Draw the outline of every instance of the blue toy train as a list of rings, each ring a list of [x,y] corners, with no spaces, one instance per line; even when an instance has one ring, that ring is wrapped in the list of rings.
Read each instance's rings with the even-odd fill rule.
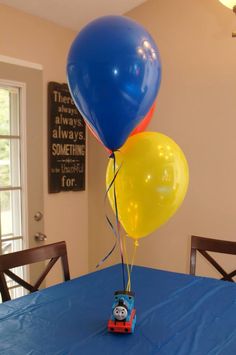
[[[134,307],[134,293],[130,291],[116,291],[114,295],[115,295],[115,300],[112,306],[112,313],[111,317],[108,322],[108,329],[110,332],[125,333],[133,333],[136,321],[136,311]]]

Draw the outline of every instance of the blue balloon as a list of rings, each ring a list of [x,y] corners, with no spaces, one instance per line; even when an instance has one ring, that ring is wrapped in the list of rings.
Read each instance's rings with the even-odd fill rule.
[[[72,44],[68,55],[67,68],[67,74],[70,91],[75,103],[85,120],[97,135],[106,147],[113,151],[122,146],[132,131],[145,116],[151,107],[158,93],[161,77],[161,67],[159,54],[156,44],[148,32],[140,25],[131,19],[121,16],[106,16],[97,19],[85,26],[77,36]]]

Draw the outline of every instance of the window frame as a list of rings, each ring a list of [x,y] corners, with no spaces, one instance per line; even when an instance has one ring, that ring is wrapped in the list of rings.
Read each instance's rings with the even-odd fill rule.
[[[18,135],[0,135],[0,139],[14,139],[14,137],[19,140],[20,178],[20,186],[14,186],[12,185],[4,187],[0,187],[0,191],[6,191],[21,190],[21,202],[20,200],[21,208],[21,232],[22,232],[20,236],[14,236],[7,238],[7,237],[2,240],[1,223],[0,226],[0,248],[2,241],[8,241],[20,239],[22,240],[22,249],[28,248],[29,243],[28,228],[27,230],[28,220],[28,204],[27,177],[27,155],[26,126],[27,122],[26,117],[26,83],[15,81],[3,79],[0,78],[0,87],[8,89],[15,89],[19,92],[18,99],[18,126]],[[29,267],[23,267],[23,274],[25,279],[28,280],[29,278]],[[10,105],[12,102],[10,99]]]

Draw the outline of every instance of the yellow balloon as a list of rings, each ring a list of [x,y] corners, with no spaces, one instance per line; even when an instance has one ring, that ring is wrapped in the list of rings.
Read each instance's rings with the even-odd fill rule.
[[[173,215],[181,204],[186,194],[188,186],[189,178],[188,165],[185,157],[179,146],[169,137],[157,132],[142,132],[129,138],[119,151],[115,152],[116,170],[120,165],[120,169],[115,180],[115,186],[119,220],[130,238],[139,239],[146,236],[163,224]],[[106,176],[106,186],[109,187],[114,176],[114,163],[113,159],[109,159]],[[109,200],[114,212],[115,211],[114,196],[114,183],[108,193]]]

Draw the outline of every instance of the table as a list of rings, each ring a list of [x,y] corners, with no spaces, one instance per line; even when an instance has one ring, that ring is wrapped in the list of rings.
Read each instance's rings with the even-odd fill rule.
[[[122,284],[121,265],[116,265],[106,269],[69,281],[0,305],[0,355],[69,355],[91,355],[95,354],[112,355],[128,354],[143,355],[236,355],[236,284],[212,279],[174,273],[136,266],[133,270],[133,289],[136,293],[137,324],[134,334],[112,334],[107,332],[106,325],[110,314],[113,301],[113,291],[120,289]]]

